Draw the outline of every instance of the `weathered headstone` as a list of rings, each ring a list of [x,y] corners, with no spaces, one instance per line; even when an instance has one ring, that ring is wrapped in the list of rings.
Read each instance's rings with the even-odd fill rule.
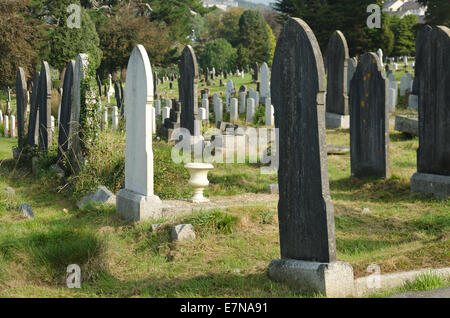
[[[16,101],[17,123],[17,129],[18,145],[20,149],[23,145],[24,141],[25,129],[25,119],[27,104],[28,104],[27,85],[24,71],[20,66],[17,71],[16,82]]]
[[[431,194],[441,197],[450,197],[450,110],[449,106],[450,94],[450,28],[443,26],[438,26],[426,32],[421,39],[424,46],[423,50],[416,61],[416,66],[420,69],[418,93],[419,99],[419,147],[417,151],[417,172],[411,177],[411,188],[415,191]]]
[[[119,121],[118,112],[118,108],[117,106],[113,106],[112,109],[112,129],[116,130],[118,129]]]
[[[273,260],[269,267],[269,276],[273,279],[285,282],[297,288],[317,291],[329,297],[342,297],[351,294],[353,287],[353,270],[349,264],[336,261],[336,249],[333,206],[329,192],[325,119],[325,74],[323,60],[317,40],[309,27],[302,19],[290,18],[285,25],[279,37],[273,61],[271,80],[271,96],[275,111],[276,126],[279,130],[278,140],[279,164],[278,173],[279,195],[278,209],[281,255],[281,260]]]
[[[254,63],[253,66],[253,81],[254,83],[258,82],[259,74],[258,75],[259,70],[259,66],[258,63]]]
[[[348,89],[347,95],[349,95],[350,91],[350,82],[353,77],[356,70],[357,64],[358,62],[356,57],[352,57],[354,58],[350,58],[348,62],[347,77],[347,91]]]
[[[413,94],[418,95],[419,91],[420,84],[419,83],[421,79],[421,74],[424,63],[425,62],[422,56],[423,52],[427,50],[426,44],[429,37],[432,31],[432,27],[428,25],[424,25],[419,31],[417,35],[416,42],[416,54],[415,77],[412,92]]]
[[[235,98],[231,98],[231,100],[230,105],[231,103],[230,110],[230,121],[232,122],[236,122],[239,118],[238,100]]]
[[[71,133],[72,109],[73,95],[74,79],[75,61],[70,61],[66,67],[66,71],[63,84],[63,93],[61,103],[61,111],[59,124],[58,143],[58,160],[62,160],[66,156],[71,140],[72,131]]]
[[[39,148],[44,151],[47,151],[52,142],[51,117],[51,101],[52,87],[50,69],[48,63],[44,61],[41,66],[39,85],[38,104],[39,102]]]
[[[36,72],[34,76],[33,85],[33,90],[31,95],[30,106],[30,111],[28,128],[27,141],[28,146],[34,146],[38,142],[37,137],[38,139],[39,123],[39,105],[38,100],[39,86],[40,72]]]
[[[191,46],[187,45],[183,51],[178,65],[180,74],[180,78],[178,82],[179,86],[179,98],[182,105],[181,116],[180,121],[181,127],[188,129],[192,135],[199,135],[200,131],[195,131],[195,120],[198,120],[198,67],[196,57],[194,51]]]
[[[327,82],[326,105],[326,126],[332,128],[349,128],[348,89],[347,90],[348,64],[349,56],[347,43],[345,38],[341,31],[335,31],[330,38],[328,44],[326,56],[327,70]]]
[[[146,50],[142,45],[137,45],[134,49],[128,62],[125,95],[126,139],[125,162],[125,189],[122,189],[117,193],[116,204],[117,213],[124,219],[134,221],[138,221],[146,219],[157,218],[161,216],[161,201],[158,196],[154,195],[153,176],[152,128],[152,120],[153,84],[151,65]]]
[[[265,99],[265,125],[268,126],[274,126],[274,109],[271,102],[271,98],[269,97]]]
[[[239,95],[239,113],[245,113],[246,107],[246,92],[240,92]]]
[[[350,134],[351,156],[351,175],[357,177],[377,177],[388,178],[390,175],[389,162],[389,130],[388,107],[387,101],[388,95],[388,82],[385,76],[385,73],[377,55],[373,53],[365,53],[360,58],[356,72],[351,82],[350,109]]]
[[[264,62],[261,67],[261,78],[260,93],[263,104],[264,103],[266,98],[270,98],[270,71],[268,66],[266,62]]]
[[[234,84],[232,80],[230,78],[227,82],[226,87],[226,107],[227,111],[230,111],[230,100],[234,91]]]

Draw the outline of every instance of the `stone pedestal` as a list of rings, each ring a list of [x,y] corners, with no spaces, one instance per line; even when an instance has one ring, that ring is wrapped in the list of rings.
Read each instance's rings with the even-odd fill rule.
[[[445,198],[450,196],[450,176],[441,175],[433,174],[420,173],[418,172],[413,175],[411,179],[411,190],[427,194],[431,194],[437,197]]]
[[[304,291],[320,293],[325,296],[334,298],[352,296],[354,289],[354,282],[353,269],[350,264],[343,262],[320,263],[288,259],[278,259],[272,261],[269,266],[268,273],[269,277],[276,281],[283,282],[294,288]]]
[[[329,128],[336,128],[349,129],[350,127],[350,115],[344,115],[326,112],[326,127]]]
[[[158,196],[154,195],[150,196],[146,196],[139,194],[127,189],[121,189],[116,196],[116,209],[118,214],[122,219],[135,222],[152,219],[157,219],[162,217],[162,202]]]

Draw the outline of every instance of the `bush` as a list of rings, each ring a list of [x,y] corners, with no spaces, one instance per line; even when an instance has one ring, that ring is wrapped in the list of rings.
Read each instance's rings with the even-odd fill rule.
[[[254,117],[254,124],[259,125],[265,125],[265,106],[263,105],[259,105],[256,110]]]

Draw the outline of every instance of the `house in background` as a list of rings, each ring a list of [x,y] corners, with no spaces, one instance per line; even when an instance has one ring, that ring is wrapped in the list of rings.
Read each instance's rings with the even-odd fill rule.
[[[426,6],[422,6],[417,0],[394,0],[392,1],[385,1],[385,4],[383,8],[383,11],[388,13],[392,15],[396,15],[402,18],[407,15],[417,15],[419,23],[425,23],[425,14],[427,9]]]

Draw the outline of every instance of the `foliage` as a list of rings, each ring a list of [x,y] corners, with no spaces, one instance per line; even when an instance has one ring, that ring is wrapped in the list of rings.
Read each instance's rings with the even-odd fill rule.
[[[14,86],[16,74],[18,67],[22,67],[29,79],[34,72],[33,66],[37,61],[38,57],[39,43],[44,39],[44,35],[41,30],[37,25],[39,21],[32,17],[28,10],[29,0],[1,0],[0,5],[0,87],[4,88],[7,86]]]
[[[52,14],[57,22],[54,27],[50,32],[49,36],[50,40],[50,46],[49,63],[54,67],[60,70],[64,68],[69,60],[75,59],[78,54],[82,53],[89,54],[93,68],[97,69],[100,64],[102,53],[99,47],[100,41],[95,26],[86,10],[81,9],[81,28],[69,28],[67,21],[71,13],[67,12],[67,5],[77,2],[70,0],[60,1],[59,5],[54,7]]]
[[[369,46],[373,52],[377,46],[382,49],[384,56],[391,56],[392,51],[394,47],[395,37],[394,39],[394,34],[391,29],[391,21],[392,19],[390,15],[386,13],[382,13],[382,20],[381,28],[366,29],[366,33],[369,39]]]
[[[259,125],[265,125],[265,106],[261,104],[262,105],[257,106],[257,108],[254,117],[254,124]]]
[[[240,67],[244,67],[253,63],[269,62],[271,52],[271,48],[269,36],[265,21],[261,13],[258,11],[247,10],[242,15],[239,21],[239,25],[240,43],[238,47],[238,64]]]
[[[392,53],[393,56],[415,56],[415,48],[416,36],[415,27],[418,22],[417,16],[413,15],[408,15],[400,19],[398,16],[394,16],[392,20],[392,26],[393,32],[395,36],[395,42],[394,47]]]
[[[267,26],[268,33],[270,46],[270,58],[268,62],[267,62],[269,67],[271,67],[276,47],[276,39],[269,24],[265,25]]]
[[[418,2],[425,6],[427,6],[427,10],[425,15],[426,17],[426,22],[433,25],[444,25],[450,28],[450,2],[447,0],[418,0]]]
[[[213,66],[216,70],[232,70],[236,69],[236,61],[237,55],[236,51],[227,40],[221,38],[207,43],[202,53],[199,57],[199,63],[201,68],[204,69],[208,68],[212,70]]]

